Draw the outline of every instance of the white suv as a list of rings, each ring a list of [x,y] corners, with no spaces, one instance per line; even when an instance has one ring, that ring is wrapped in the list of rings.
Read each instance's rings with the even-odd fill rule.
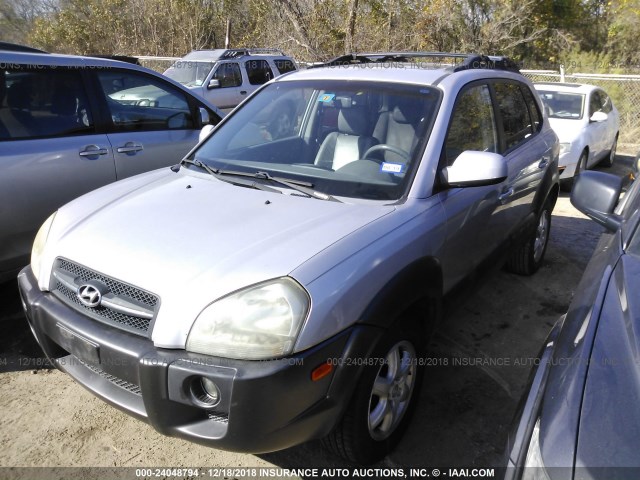
[[[282,51],[274,49],[217,49],[215,50],[194,50],[173,65],[163,73],[170,78],[181,83],[210,102],[227,112],[237,105],[260,86],[279,75],[298,69],[292,58],[286,56]]]

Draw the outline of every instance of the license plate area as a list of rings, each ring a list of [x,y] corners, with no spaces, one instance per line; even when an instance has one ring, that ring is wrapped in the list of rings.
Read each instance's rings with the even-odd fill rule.
[[[100,365],[99,349],[99,345],[72,331],[66,327],[58,323],[57,326],[60,332],[59,341],[60,346],[68,352],[85,362],[96,365]]]

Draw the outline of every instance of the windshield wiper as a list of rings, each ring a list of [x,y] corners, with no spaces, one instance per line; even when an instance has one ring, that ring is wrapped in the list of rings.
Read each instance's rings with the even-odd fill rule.
[[[240,186],[276,193],[283,194],[280,190],[275,189],[254,181],[246,181],[232,180],[224,177],[224,175],[234,175],[240,173],[241,176],[248,176],[255,177],[252,175],[242,175],[241,172],[228,172],[223,170],[213,169],[206,164],[197,160],[183,159],[179,165],[185,163],[193,165],[203,169],[212,176],[219,180],[233,185]],[[172,169],[173,171],[178,171]]]
[[[333,196],[315,190],[312,188],[313,184],[306,182],[278,177],[274,177],[266,172],[256,172],[253,177],[266,180],[280,184],[316,199],[344,203]]]
[[[252,173],[228,170],[220,169],[213,169],[207,165],[197,160],[183,159],[181,163],[187,163],[199,166],[218,179],[232,183],[254,188],[281,193],[279,190],[273,189],[260,183],[253,182],[241,183],[239,182],[235,183],[221,177],[226,176],[232,176],[253,178],[270,181],[284,186],[313,198],[329,201],[343,203],[342,201],[330,195],[314,190],[312,183],[293,179],[287,179],[279,177],[274,177],[266,172],[260,172]]]

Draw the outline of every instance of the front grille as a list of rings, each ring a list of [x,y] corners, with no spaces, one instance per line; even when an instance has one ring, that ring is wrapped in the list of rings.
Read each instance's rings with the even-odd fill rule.
[[[113,375],[109,374],[101,369],[94,365],[89,364],[83,361],[76,357],[71,357],[76,361],[96,374],[107,380],[117,386],[137,395],[141,395],[141,390],[139,386],[135,384],[129,382]]]
[[[87,282],[94,281],[100,282],[106,286],[111,294],[118,300],[137,307],[141,310],[147,311],[151,315],[155,316],[159,303],[158,297],[150,293],[120,281],[104,275],[59,257],[55,263],[52,278],[52,290],[61,300],[97,320],[105,322],[122,329],[147,337],[152,318],[143,318],[134,314],[125,313],[103,306],[93,308],[85,305],[80,301],[77,295],[78,287]],[[67,281],[61,279],[66,277]]]

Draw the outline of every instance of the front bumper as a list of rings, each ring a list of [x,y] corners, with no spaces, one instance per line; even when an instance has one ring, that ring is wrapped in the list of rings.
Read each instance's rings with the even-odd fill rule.
[[[261,453],[283,449],[328,434],[340,418],[349,401],[363,367],[361,362],[346,360],[368,357],[383,333],[382,329],[366,326],[355,326],[309,350],[283,359],[264,361],[242,361],[195,354],[180,350],[155,348],[151,340],[98,322],[69,307],[50,293],[40,291],[30,267],[25,267],[18,276],[20,292],[28,321],[36,339],[51,362],[97,396],[126,412],[150,424],[159,432],[222,449],[250,453]],[[205,408],[198,400],[196,391],[201,377],[206,377],[216,384],[220,392],[220,400],[214,407]],[[317,381],[312,381],[310,372],[328,361],[335,365],[331,374]]]

